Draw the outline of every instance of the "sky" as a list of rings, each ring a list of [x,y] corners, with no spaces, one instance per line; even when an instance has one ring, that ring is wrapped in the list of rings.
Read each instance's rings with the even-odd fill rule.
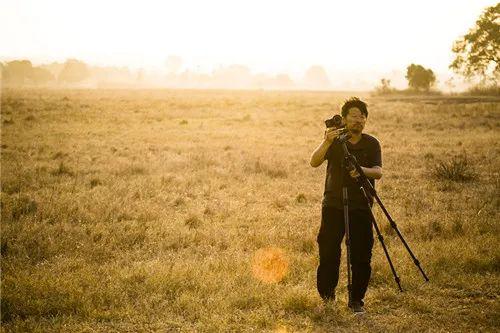
[[[289,73],[293,76],[304,72],[310,65],[322,65],[331,73],[376,73],[403,70],[411,63],[418,63],[439,73],[449,72],[448,67],[453,58],[451,48],[453,41],[468,31],[486,7],[494,5],[497,1],[477,0],[365,1],[357,0],[341,1],[289,1],[255,0],[250,1],[224,0],[198,1],[191,0],[173,1],[120,1],[86,0],[58,1],[0,0],[0,59],[28,58],[37,63],[77,58],[95,65],[115,65],[136,68],[164,69],[167,56],[172,55],[182,57],[184,68],[207,73],[218,67],[233,64],[244,64],[254,72]]]

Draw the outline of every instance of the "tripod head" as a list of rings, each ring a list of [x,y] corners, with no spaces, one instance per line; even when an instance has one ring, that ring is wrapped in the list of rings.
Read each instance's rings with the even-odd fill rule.
[[[344,130],[338,137],[334,139],[334,143],[339,144],[345,144],[352,136],[352,134],[348,131],[350,130],[345,129]]]

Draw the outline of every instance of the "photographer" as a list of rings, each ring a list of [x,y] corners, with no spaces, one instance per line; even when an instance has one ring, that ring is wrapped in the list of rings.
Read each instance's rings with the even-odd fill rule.
[[[317,238],[319,249],[319,265],[317,271],[317,288],[322,299],[326,301],[335,299],[335,289],[338,283],[341,252],[341,244],[345,231],[342,195],[342,178],[347,188],[348,198],[352,280],[351,295],[349,307],[356,313],[364,312],[363,301],[368,285],[371,273],[371,268],[370,264],[373,244],[373,236],[372,225],[369,208],[355,180],[360,175],[354,170],[341,169],[344,155],[341,145],[334,142],[337,137],[342,133],[343,129],[327,128],[322,142],[312,154],[310,162],[312,167],[317,167],[322,164],[324,160],[328,160],[322,210],[321,226]],[[376,185],[374,179],[380,179],[382,175],[382,165],[380,144],[376,138],[363,132],[368,115],[367,105],[357,98],[351,98],[344,103],[341,110],[342,119],[346,130],[352,135],[346,143],[350,153],[355,156],[372,185]],[[370,208],[374,200],[370,197]]]

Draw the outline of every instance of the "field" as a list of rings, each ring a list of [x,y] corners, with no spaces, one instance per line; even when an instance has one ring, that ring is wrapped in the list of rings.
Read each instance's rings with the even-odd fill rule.
[[[375,241],[372,278],[366,299],[366,315],[356,318],[346,307],[345,272],[341,272],[337,302],[323,307],[316,291],[317,237],[326,164],[312,169],[308,159],[323,137],[323,120],[335,113],[350,93],[302,92],[123,90],[41,90],[3,89],[1,99],[1,300],[2,332],[145,332],[154,331],[165,332],[317,332],[498,331],[500,327],[500,145],[500,100],[460,99],[451,97],[402,99],[384,99],[361,94],[367,100],[370,112],[365,132],[375,135],[382,144],[384,176],[377,184],[378,193],[432,281],[426,284],[378,207],[374,209],[405,291],[398,292],[380,245]]]

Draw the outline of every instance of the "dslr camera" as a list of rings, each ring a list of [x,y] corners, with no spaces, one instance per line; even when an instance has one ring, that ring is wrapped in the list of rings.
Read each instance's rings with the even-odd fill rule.
[[[332,118],[325,120],[325,124],[327,128],[342,129],[343,129],[339,135],[334,141],[334,143],[338,143],[340,144],[345,142],[349,139],[350,139],[352,135],[350,133],[343,122],[343,120],[342,116],[338,115],[334,115]]]
[[[332,118],[325,120],[325,124],[327,128],[332,128],[336,129],[345,127],[345,125],[343,123],[342,116],[338,115],[334,115]]]

